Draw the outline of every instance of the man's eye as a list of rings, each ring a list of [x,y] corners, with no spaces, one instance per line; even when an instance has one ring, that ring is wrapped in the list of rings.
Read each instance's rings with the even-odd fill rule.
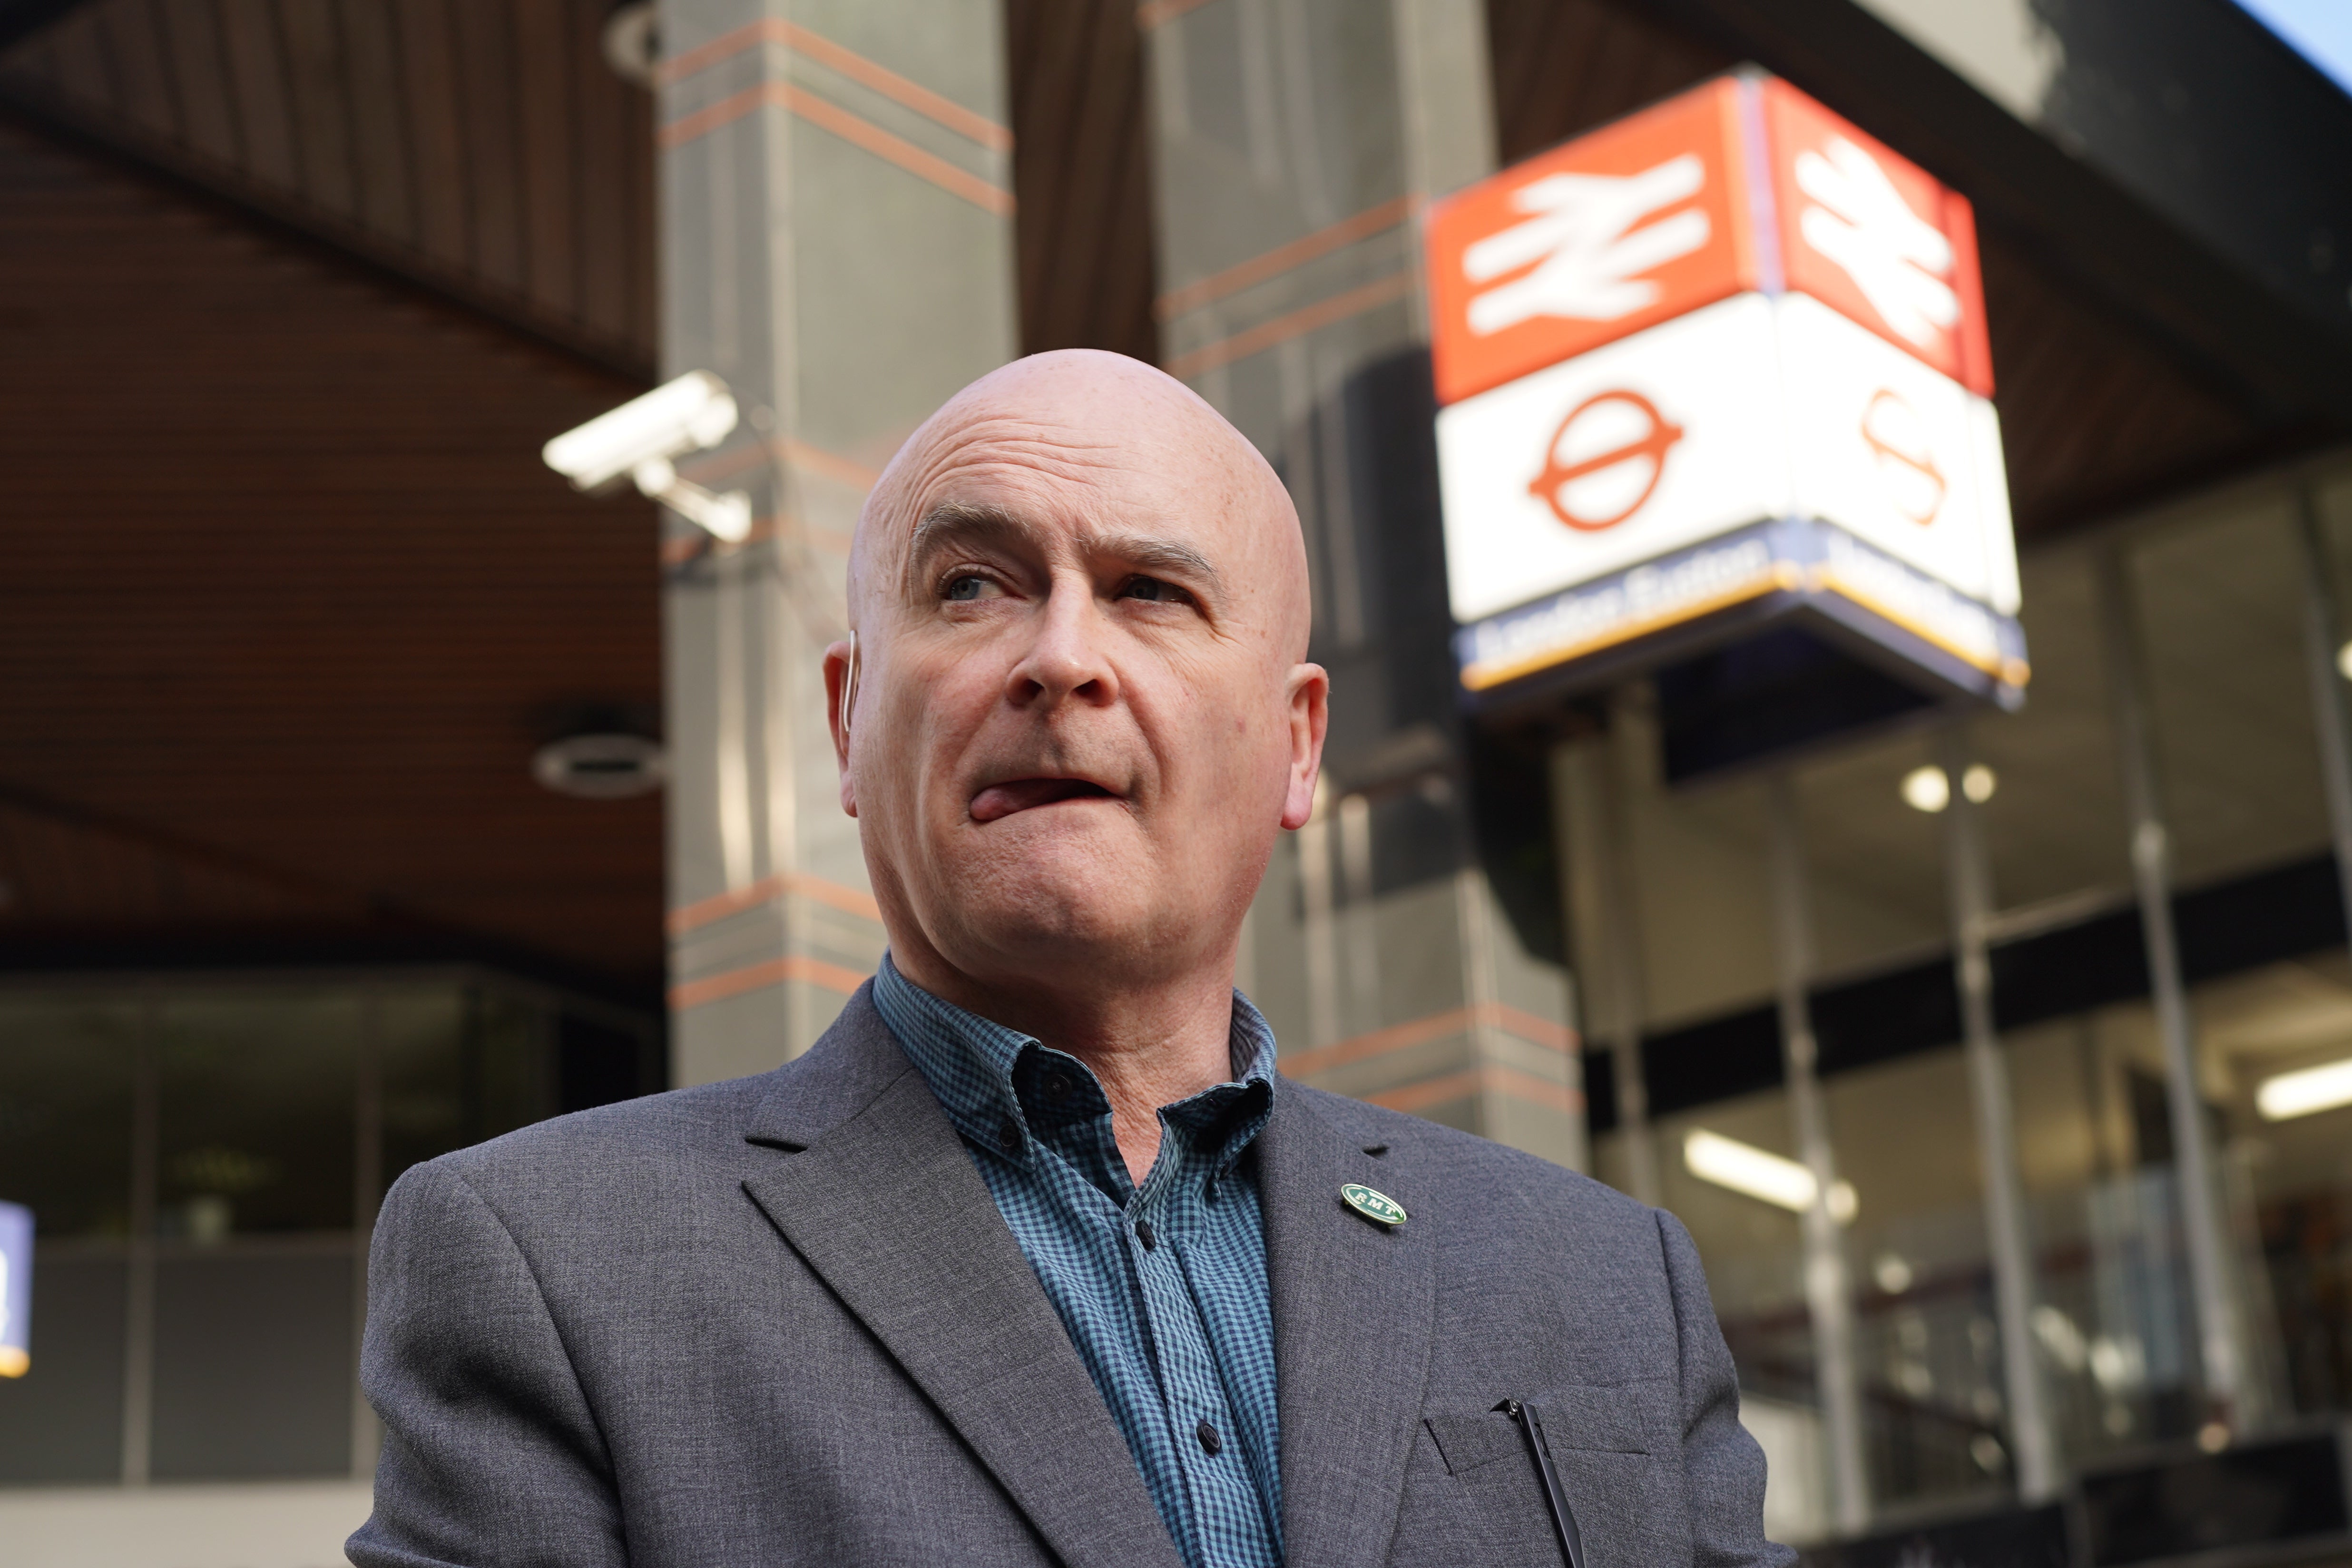
[[[1159,603],[1189,603],[1192,597],[1184,589],[1155,578],[1139,576],[1131,580],[1121,588],[1120,596]]]
[[[950,579],[945,587],[944,598],[951,602],[971,602],[991,596],[995,584],[987,578],[977,574],[966,574]]]

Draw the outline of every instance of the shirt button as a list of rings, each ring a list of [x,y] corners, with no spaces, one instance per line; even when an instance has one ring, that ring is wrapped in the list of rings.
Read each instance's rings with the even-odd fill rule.
[[[1058,1104],[1068,1100],[1076,1090],[1076,1082],[1067,1073],[1055,1071],[1045,1076],[1043,1087],[1049,1100]]]
[[[1156,1237],[1153,1227],[1147,1219],[1138,1219],[1135,1225],[1135,1233],[1146,1250],[1152,1250],[1156,1246]]]
[[[1021,1149],[1024,1142],[1022,1130],[1017,1121],[1008,1116],[1002,1124],[999,1133],[999,1144],[1006,1154],[1017,1153]]]
[[[1220,1453],[1223,1446],[1222,1439],[1215,1427],[1204,1419],[1200,1421],[1196,1428],[1196,1436],[1204,1452],[1213,1457]]]

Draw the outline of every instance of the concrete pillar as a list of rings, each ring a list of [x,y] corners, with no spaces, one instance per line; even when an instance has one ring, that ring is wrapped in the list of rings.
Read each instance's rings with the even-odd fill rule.
[[[958,387],[1016,353],[1010,174],[999,0],[660,0],[658,94],[664,373],[714,371],[734,389],[744,420],[722,447],[679,466],[683,476],[716,489],[749,491],[757,522],[742,547],[723,546],[672,517],[664,541],[674,1081],[683,1086],[767,1069],[807,1047],[878,959],[884,942],[852,823],[838,811],[820,667],[823,647],[843,633],[845,552],[857,509],[877,469],[912,427]]]
[[[1314,655],[1334,676],[1333,722],[1323,812],[1281,847],[1253,916],[1246,972],[1284,1042],[1286,1070],[1305,1080],[1485,1133],[1571,1165],[1585,1163],[1580,1078],[1559,945],[1559,883],[1549,853],[1547,747],[1474,747],[1459,716],[1448,637],[1416,215],[1423,203],[1490,172],[1494,146],[1483,5],[1475,0],[1149,0],[1137,13],[1145,34],[1164,362],[1255,440],[1288,483],[1305,521],[1317,596]]]

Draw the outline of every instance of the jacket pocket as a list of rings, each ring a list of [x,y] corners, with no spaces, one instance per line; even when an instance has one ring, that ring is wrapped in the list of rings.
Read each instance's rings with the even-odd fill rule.
[[[1568,1450],[1634,1454],[1674,1451],[1670,1394],[1664,1381],[1650,1380],[1617,1385],[1567,1384],[1519,1396],[1538,1410],[1556,1462]],[[1457,1476],[1507,1458],[1531,1464],[1517,1426],[1506,1413],[1488,1411],[1428,1415],[1424,1420],[1450,1473]]]
[[[1564,1384],[1517,1394],[1540,1413],[1549,1451],[1582,1539],[1588,1568],[1635,1568],[1688,1559],[1687,1512],[1672,1387],[1663,1379],[1616,1385]],[[1451,1407],[1424,1411],[1424,1425],[1468,1510],[1464,1534],[1477,1545],[1455,1561],[1556,1568],[1562,1564],[1535,1465],[1519,1427],[1507,1415],[1450,1402]]]

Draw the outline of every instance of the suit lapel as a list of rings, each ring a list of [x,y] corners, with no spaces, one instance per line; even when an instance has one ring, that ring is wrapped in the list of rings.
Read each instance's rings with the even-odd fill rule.
[[[1074,1568],[1174,1568],[1180,1559],[1104,1401],[945,1115],[862,992],[815,1050],[786,1068],[749,1137],[756,1145],[745,1187],[793,1248],[874,1334],[994,1475],[1061,1561]]]
[[[1384,1561],[1397,1521],[1434,1335],[1434,1245],[1429,1224],[1402,1173],[1365,1153],[1297,1086],[1286,1084],[1257,1148],[1273,1302],[1278,1393],[1286,1560],[1289,1568],[1354,1568]],[[1403,1204],[1408,1222],[1391,1232],[1363,1218],[1342,1204],[1339,1188],[1350,1181],[1374,1185]]]

